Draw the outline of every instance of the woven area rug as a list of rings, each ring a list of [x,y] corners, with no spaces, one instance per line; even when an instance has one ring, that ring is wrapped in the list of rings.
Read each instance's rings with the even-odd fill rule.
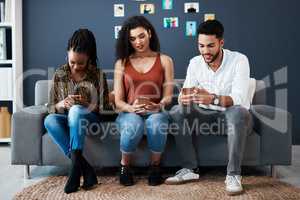
[[[270,177],[262,176],[251,176],[243,177],[243,183],[245,191],[242,195],[231,197],[226,195],[224,188],[224,177],[220,176],[213,176],[202,176],[200,181],[181,185],[162,185],[154,187],[152,186],[148,186],[145,177],[136,177],[136,183],[134,186],[126,187],[119,185],[117,177],[99,176],[98,179],[100,183],[98,186],[93,189],[88,191],[80,190],[79,191],[68,195],[63,192],[64,185],[66,181],[67,177],[63,176],[50,177],[43,181],[27,188],[26,188],[15,196],[15,200],[31,199],[38,200],[73,200],[82,199],[87,200],[91,199],[96,200],[160,200],[178,200],[223,199],[243,199],[259,200],[263,199],[270,200],[281,200],[300,199],[300,189],[284,183]]]

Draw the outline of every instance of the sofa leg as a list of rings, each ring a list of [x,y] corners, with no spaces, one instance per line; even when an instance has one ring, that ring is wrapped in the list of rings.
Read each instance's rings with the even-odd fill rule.
[[[27,179],[31,179],[30,172],[30,165],[25,165],[24,168],[24,178]]]
[[[271,165],[270,168],[270,173],[271,177],[276,178],[277,174],[276,173],[276,169],[275,165]]]

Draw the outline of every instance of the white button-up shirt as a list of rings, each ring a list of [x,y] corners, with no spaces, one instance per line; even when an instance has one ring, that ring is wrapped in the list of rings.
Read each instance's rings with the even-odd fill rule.
[[[250,108],[250,100],[248,96],[249,85],[250,81],[250,69],[248,59],[246,56],[238,52],[231,51],[223,48],[223,58],[221,66],[214,72],[205,61],[201,55],[195,57],[191,59],[188,67],[187,72],[186,78],[183,87],[188,88],[193,87],[197,87],[206,89],[209,93],[213,93],[217,95],[228,96],[232,98],[234,105],[240,105],[248,109]]]

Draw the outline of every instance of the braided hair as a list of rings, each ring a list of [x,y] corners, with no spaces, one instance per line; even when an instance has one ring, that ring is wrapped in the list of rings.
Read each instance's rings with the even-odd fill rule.
[[[84,53],[89,57],[91,65],[97,66],[97,62],[98,60],[97,55],[97,51],[96,42],[95,38],[93,34],[90,30],[86,29],[79,29],[75,31],[72,36],[69,40],[68,42],[67,51],[72,50],[75,52],[80,53]]]

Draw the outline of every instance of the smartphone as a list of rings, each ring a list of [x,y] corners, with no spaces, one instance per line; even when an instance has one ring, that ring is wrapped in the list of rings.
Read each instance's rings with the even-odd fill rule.
[[[137,98],[137,104],[141,105],[139,104],[145,104],[145,106],[152,104],[151,103],[151,102],[150,98],[142,96],[141,96]]]
[[[195,88],[193,87],[191,88],[182,88],[181,91],[183,95],[190,95],[195,93]]]
[[[79,101],[81,97],[81,95],[69,95],[69,97],[71,97],[74,101],[75,104],[80,104],[80,101]]]

